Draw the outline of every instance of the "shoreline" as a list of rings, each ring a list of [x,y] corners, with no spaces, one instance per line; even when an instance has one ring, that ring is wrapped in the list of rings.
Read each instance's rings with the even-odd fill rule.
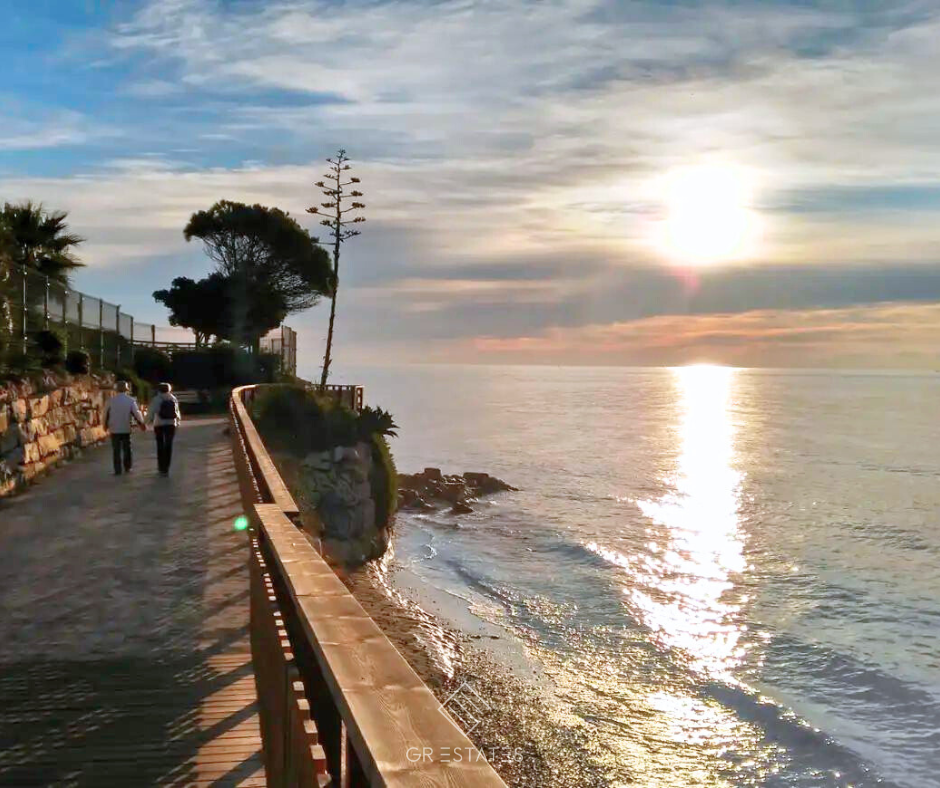
[[[394,525],[386,555],[352,570],[331,563],[335,573],[443,705],[466,685],[477,695],[473,702],[485,710],[461,727],[510,788],[608,788],[612,785],[599,764],[606,758],[591,745],[585,730],[564,723],[532,677],[539,671],[523,653],[519,658],[507,648],[502,661],[480,645],[484,642],[494,643],[510,635],[504,630],[464,611],[459,625],[453,619],[460,606],[444,598],[442,590],[433,599],[426,588],[401,588],[392,578],[406,571],[395,565],[395,535],[409,525],[406,518],[399,517]],[[296,464],[282,454],[272,453],[272,458],[298,503],[304,532],[315,538],[317,518],[312,515],[312,505],[301,492]],[[446,609],[452,616],[430,612],[431,607]]]
[[[388,565],[394,559],[386,557],[340,577],[363,607],[440,701],[445,704],[453,693],[469,686],[476,695],[473,703],[483,711],[461,727],[477,726],[467,734],[509,786],[524,788],[582,788],[606,788],[611,784],[590,756],[591,750],[585,730],[563,725],[535,683],[522,677],[518,666],[507,666],[479,644],[487,638],[495,641],[499,636],[464,632],[430,612],[411,596],[396,588],[389,577],[396,569]],[[480,622],[483,630],[493,626]]]

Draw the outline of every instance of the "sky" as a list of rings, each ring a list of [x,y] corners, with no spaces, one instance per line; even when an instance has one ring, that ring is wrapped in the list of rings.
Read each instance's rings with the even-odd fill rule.
[[[186,243],[181,232],[190,214],[222,198],[278,206],[320,235],[305,207],[321,202],[316,189],[325,157],[344,146],[362,182],[368,222],[343,251],[335,354],[345,363],[461,362],[466,363],[630,364],[726,363],[747,366],[940,368],[940,4],[918,2],[630,2],[626,0],[266,0],[0,0],[0,200],[32,199],[69,211],[72,228],[86,238],[75,287],[119,304],[139,320],[166,324],[168,315],[150,296],[177,276],[201,277],[212,268],[198,243]],[[302,364],[309,371],[322,351],[328,303],[288,319],[299,332]]]

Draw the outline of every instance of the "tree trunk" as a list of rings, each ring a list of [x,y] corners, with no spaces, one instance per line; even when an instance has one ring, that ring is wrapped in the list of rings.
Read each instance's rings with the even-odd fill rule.
[[[321,390],[326,388],[331,360],[331,349],[333,336],[336,307],[336,302],[338,294],[338,254],[335,265],[336,274],[334,278],[334,292],[331,301],[331,306],[326,347],[322,372],[320,386]]]
[[[336,180],[337,186],[337,192],[335,197],[336,205],[336,223],[334,227],[334,290],[331,300],[331,306],[326,347],[320,385],[321,391],[325,390],[327,383],[331,361],[331,352],[339,279],[338,271],[339,267],[341,236],[342,229],[341,220],[341,199],[342,191],[340,183],[340,170],[337,170]]]

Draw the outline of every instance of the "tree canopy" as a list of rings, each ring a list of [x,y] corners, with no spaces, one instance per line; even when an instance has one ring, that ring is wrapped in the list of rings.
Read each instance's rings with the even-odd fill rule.
[[[217,273],[197,282],[186,277],[178,277],[173,280],[170,289],[158,290],[153,293],[154,300],[164,304],[170,311],[169,323],[173,325],[191,329],[194,333],[197,345],[206,344],[212,336],[227,338],[228,292],[229,283],[226,277]]]
[[[28,201],[20,204],[5,204],[0,212],[0,242],[11,262],[34,269],[53,279],[66,283],[70,272],[83,265],[76,256],[75,249],[84,239],[77,235],[68,232],[66,211],[46,211],[43,205]]]
[[[197,238],[202,240],[207,255],[216,262],[218,272],[240,283],[235,292],[246,297],[254,293],[269,301],[277,294],[289,314],[311,307],[324,295],[331,295],[333,288],[333,272],[329,257],[314,238],[291,217],[279,209],[222,200],[207,210],[193,214],[183,232],[187,241]],[[242,311],[247,314],[253,311],[249,304],[243,304]]]
[[[256,347],[261,337],[282,323],[288,312],[283,299],[276,291],[262,283],[251,283],[240,277],[226,276],[217,272],[197,281],[184,277],[175,278],[170,289],[154,291],[153,297],[170,310],[169,324],[191,329],[194,333],[197,345],[207,344],[212,337]]]

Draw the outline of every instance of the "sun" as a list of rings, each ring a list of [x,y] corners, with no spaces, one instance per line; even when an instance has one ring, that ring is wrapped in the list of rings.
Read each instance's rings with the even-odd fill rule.
[[[750,190],[747,175],[737,168],[727,165],[703,165],[676,171],[667,176],[665,200],[667,212],[664,233],[663,245],[669,255],[689,264],[704,264],[738,259],[752,252],[756,229],[756,218],[750,207]]]

